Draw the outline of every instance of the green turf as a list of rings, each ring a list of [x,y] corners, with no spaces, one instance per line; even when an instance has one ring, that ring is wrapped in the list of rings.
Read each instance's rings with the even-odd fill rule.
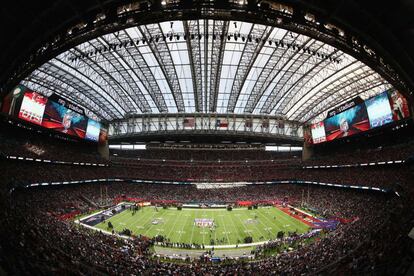
[[[158,234],[170,239],[171,242],[178,242],[202,244],[209,245],[211,239],[214,239],[216,245],[234,244],[243,243],[244,237],[249,236],[253,236],[253,242],[264,241],[275,238],[278,231],[297,231],[297,233],[303,233],[308,231],[309,227],[302,222],[293,218],[274,207],[263,207],[258,209],[248,210],[245,208],[234,209],[230,211],[223,209],[183,209],[179,211],[175,209],[166,209],[158,208],[158,212],[152,207],[145,207],[132,216],[132,212],[128,210],[116,215],[110,219],[97,225],[96,227],[105,230],[109,230],[106,223],[109,221],[113,224],[115,231],[121,231],[126,228],[130,229],[135,235],[141,234],[152,238]],[[209,228],[200,228],[194,225],[194,218],[212,218],[217,226],[212,232]],[[157,225],[152,224],[153,219],[161,219],[164,221]],[[254,219],[257,223],[245,223],[249,219]]]

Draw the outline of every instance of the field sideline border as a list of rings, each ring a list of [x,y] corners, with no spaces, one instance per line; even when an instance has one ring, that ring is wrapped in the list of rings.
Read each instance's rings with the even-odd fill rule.
[[[132,240],[134,238],[124,235],[119,235],[119,234],[115,232],[114,235],[112,232],[97,228],[86,224],[82,223],[82,220],[84,220],[96,215],[104,212],[114,207],[113,205],[112,207],[108,208],[107,209],[95,212],[89,215],[76,220],[74,222],[77,224],[90,229],[101,232],[108,235],[115,236],[126,239],[128,239]],[[129,202],[121,202],[116,205],[115,206],[117,206],[128,203]]]
[[[80,219],[75,220],[75,223],[82,226],[93,230],[102,232],[103,233],[108,235],[115,236],[126,239],[132,239],[134,238],[127,236],[123,235],[119,235],[118,233],[111,234],[113,233],[99,228],[84,224],[81,220],[84,220],[98,214],[108,210],[109,209],[114,207],[110,207],[110,208],[100,211],[94,213]],[[220,249],[239,248],[252,247],[265,244],[271,241],[272,240],[266,240],[268,241],[264,241],[252,243],[237,244],[227,245],[205,245],[204,249]],[[128,203],[126,202],[121,202],[114,206],[116,206]],[[153,244],[155,245],[162,246],[160,245],[162,244],[157,242]],[[296,208],[294,207],[292,206],[292,208]],[[189,249],[187,250],[191,250],[193,249]]]

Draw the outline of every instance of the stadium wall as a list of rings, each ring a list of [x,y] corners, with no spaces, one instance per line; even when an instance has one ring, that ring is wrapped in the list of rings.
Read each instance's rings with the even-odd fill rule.
[[[106,140],[98,144],[98,152],[101,157],[106,160],[109,160],[109,149],[108,140]]]

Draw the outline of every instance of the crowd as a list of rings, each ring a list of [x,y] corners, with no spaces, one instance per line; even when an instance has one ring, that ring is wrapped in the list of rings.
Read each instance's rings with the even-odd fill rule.
[[[23,127],[20,128],[10,124],[0,119],[0,126],[2,130],[0,134],[0,155],[6,155],[61,161],[78,162],[102,163],[106,161],[98,154],[96,143],[91,143],[76,141],[74,140],[68,141],[69,138],[62,138],[58,139],[50,134],[46,133],[37,133],[33,130],[29,130]]]
[[[128,166],[121,164],[112,164],[108,167],[100,167],[48,164],[16,160],[4,160],[0,162],[4,170],[3,175],[11,183],[24,185],[33,183],[83,180],[92,179],[135,179],[160,181],[213,182],[276,181],[288,180],[311,181],[348,185],[367,186],[393,189],[397,186],[406,186],[410,181],[410,173],[406,165],[397,165],[328,169],[303,169],[299,167],[283,166],[276,163],[224,163],[188,164],[164,162],[145,162],[132,164]]]
[[[285,161],[289,161],[298,163],[301,158],[301,152],[283,152],[265,151],[265,147],[239,148],[230,147],[226,148],[192,148],[194,149],[175,147],[172,148],[162,147],[157,148],[149,147],[144,150],[121,150],[111,149],[111,160],[115,161],[121,158],[148,160],[162,160],[188,162],[213,161],[241,161],[250,160],[248,161],[262,160],[271,161],[269,160]]]
[[[332,165],[351,164],[355,164],[396,160],[405,160],[411,157],[414,157],[414,144],[413,140],[408,142],[390,146],[379,146],[375,148],[361,149],[354,151],[343,152],[330,154],[320,155],[304,162],[304,165]]]
[[[254,148],[241,150],[227,149],[186,149],[153,149],[134,155],[113,158],[108,167],[89,167],[0,159],[3,174],[0,183],[0,236],[0,267],[11,275],[30,274],[42,275],[59,274],[83,274],[196,275],[295,275],[324,273],[329,274],[395,274],[404,272],[403,263],[413,261],[412,242],[406,235],[414,225],[412,180],[414,174],[408,164],[365,167],[328,169],[302,169],[302,165],[293,154],[270,153]],[[353,219],[350,223],[341,223],[337,229],[315,239],[312,243],[298,241],[295,250],[282,251],[279,255],[250,262],[227,262],[218,266],[199,261],[192,263],[181,263],[163,262],[153,256],[151,249],[154,240],[145,236],[127,240],[80,227],[69,220],[63,219],[67,213],[88,213],[103,202],[103,196],[106,203],[129,197],[156,203],[164,201],[186,203],[194,202],[217,203],[234,203],[238,201],[269,201],[286,200],[293,205],[306,207],[327,218],[334,217]],[[4,155],[19,155],[53,160],[95,162],[101,159],[87,144],[83,145],[5,133],[0,135],[0,152]],[[287,184],[267,185],[252,185],[215,189],[198,189],[196,185],[134,184],[127,182],[50,186],[23,188],[27,184],[33,183],[98,179],[107,178],[207,182],[224,182],[286,180],[303,180],[350,185],[371,186],[403,191],[399,197],[392,193],[383,193],[374,191]],[[414,146],[409,143],[396,147],[388,147],[348,154],[337,154],[326,159],[310,160],[303,164],[348,164],[357,162],[380,161],[406,158],[412,155]],[[278,245],[271,243],[263,247],[270,247]],[[192,245],[183,244],[184,249]]]
[[[226,262],[220,265],[214,265],[200,260],[189,263],[173,263],[161,261],[153,257],[150,248],[154,241],[144,236],[126,240],[80,227],[71,221],[59,219],[61,214],[79,208],[83,213],[87,210],[78,202],[80,197],[84,196],[94,200],[100,196],[100,184],[71,185],[63,187],[42,187],[17,190],[11,194],[2,193],[1,208],[4,214],[0,218],[2,238],[0,252],[1,267],[11,274],[95,274],[186,275],[232,275],[236,274],[253,275],[298,275],[324,272],[348,274],[356,273],[381,274],[393,274],[402,271],[401,258],[411,257],[409,244],[406,235],[413,223],[412,201],[389,194],[330,188],[312,187],[285,184],[281,185],[250,185],[242,187],[222,189],[199,190],[193,185],[142,185],[123,183],[114,183],[107,186],[109,196],[113,199],[125,195],[154,200],[163,199],[185,201],[201,201],[206,200],[226,202],[230,201],[256,199],[288,199],[290,204],[301,204],[303,190],[309,190],[310,197],[305,203],[324,216],[358,217],[353,223],[342,224],[336,229],[310,243],[299,243],[293,251],[284,250],[277,256],[249,262]],[[71,206],[66,209],[61,206]]]

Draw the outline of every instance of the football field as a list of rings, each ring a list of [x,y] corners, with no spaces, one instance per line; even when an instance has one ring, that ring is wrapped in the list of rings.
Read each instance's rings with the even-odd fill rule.
[[[232,245],[244,243],[244,238],[248,236],[252,237],[254,242],[264,241],[276,238],[276,234],[280,231],[289,232],[305,233],[309,230],[309,226],[298,220],[291,217],[275,207],[260,207],[257,209],[238,208],[228,211],[225,209],[188,209],[184,208],[180,211],[175,208],[166,209],[158,208],[158,212],[154,207],[145,207],[134,214],[128,209],[97,225],[94,227],[109,231],[108,222],[111,222],[115,231],[119,232],[126,228],[130,230],[136,235],[141,234],[148,237],[152,237],[161,235],[173,242],[192,243],[210,245],[213,239],[215,245]],[[200,220],[214,222],[214,227],[195,225],[195,221],[202,221]]]

